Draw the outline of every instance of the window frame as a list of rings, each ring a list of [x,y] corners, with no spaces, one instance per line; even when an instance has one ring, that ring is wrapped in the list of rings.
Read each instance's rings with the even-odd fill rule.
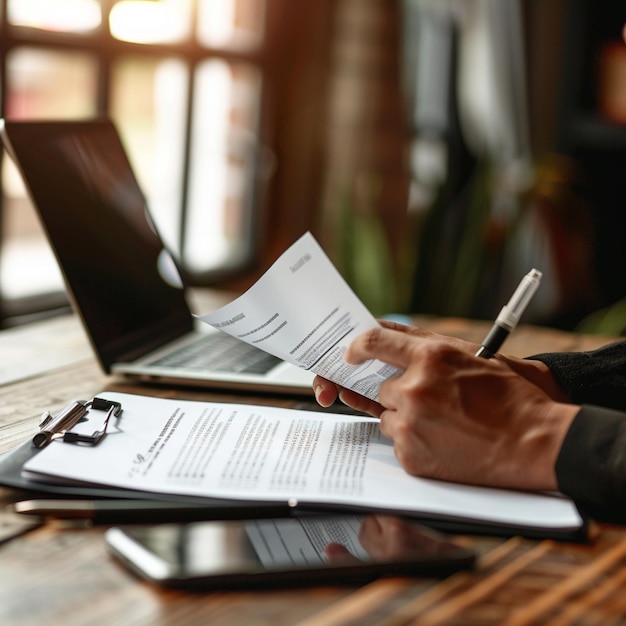
[[[40,48],[52,51],[75,51],[91,55],[96,61],[98,73],[94,107],[96,116],[110,116],[111,102],[112,68],[117,59],[126,57],[175,58],[182,60],[188,71],[186,98],[184,152],[182,167],[182,194],[179,200],[180,238],[179,244],[183,250],[188,203],[193,112],[193,96],[198,66],[206,60],[217,59],[230,63],[242,62],[257,67],[262,78],[259,119],[258,139],[270,152],[275,153],[272,134],[260,137],[261,130],[271,117],[269,107],[281,98],[276,93],[270,94],[270,90],[279,88],[274,71],[276,56],[282,48],[281,43],[270,39],[276,37],[279,30],[275,25],[284,23],[282,14],[288,5],[284,0],[266,0],[264,36],[258,47],[244,50],[208,46],[200,43],[193,28],[188,39],[181,43],[149,44],[131,43],[114,38],[108,27],[108,15],[116,0],[101,0],[103,18],[101,26],[90,35],[41,31],[33,28],[13,26],[6,20],[8,0],[0,0],[0,117],[5,117],[7,90],[7,59],[13,50],[21,47]],[[259,156],[257,153],[253,168],[252,195],[245,203],[252,203],[246,233],[248,255],[235,265],[198,272],[191,272],[182,267],[181,271],[187,287],[208,286],[232,283],[253,272],[262,262],[268,231],[263,227],[270,220],[264,213],[265,200],[271,194],[261,186]],[[53,292],[20,298],[4,298],[0,284],[0,326],[14,324],[8,320],[30,320],[57,310],[67,310],[69,305],[66,293]],[[4,240],[3,224],[4,200],[0,182],[0,249]],[[0,169],[7,154],[0,150]],[[194,2],[192,16],[194,24],[198,4]]]

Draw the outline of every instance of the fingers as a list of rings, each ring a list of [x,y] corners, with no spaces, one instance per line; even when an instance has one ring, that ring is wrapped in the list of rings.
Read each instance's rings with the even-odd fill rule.
[[[429,331],[419,327],[414,326],[410,326],[387,320],[382,319],[378,321],[381,327],[388,329],[393,330],[414,336],[431,336],[433,335],[432,331]]]
[[[339,399],[346,405],[358,411],[369,414],[375,417],[379,417],[383,409],[383,408],[379,403],[375,402],[356,392],[346,389],[341,389],[339,393]]]
[[[367,331],[354,339],[345,352],[344,359],[348,364],[357,365],[361,362],[375,358],[379,359],[401,370],[405,370],[411,362],[411,355],[417,345],[427,337],[432,336],[432,332],[419,328],[407,326],[390,321],[382,320],[381,327]],[[380,403],[375,402],[357,393],[348,390],[320,376],[315,376],[313,383],[313,387],[316,400],[320,406],[327,408],[333,405],[338,399],[351,408],[378,417],[383,409]]]
[[[413,327],[398,323],[390,320],[380,319],[378,321],[381,326],[388,329],[397,330],[400,332],[411,332],[413,329]]]
[[[411,336],[406,332],[400,332],[396,329],[386,328],[374,328],[359,335],[351,342],[344,355],[344,360],[349,364],[355,365],[374,358],[378,359],[401,370],[405,370],[411,362],[411,353],[416,343],[421,340],[417,337]]]
[[[320,376],[315,376],[313,383],[313,388],[316,400],[320,406],[327,408],[333,405],[338,399],[344,404],[358,411],[369,414],[375,417],[379,417],[382,408],[379,404],[367,398],[356,392],[345,389],[327,380]]]
[[[398,413],[396,410],[386,408],[380,411],[378,416],[380,420],[379,428],[382,435],[393,442],[394,440],[394,427],[397,423]]]
[[[339,387],[334,383],[320,376],[315,376],[312,384],[316,400],[320,406],[327,408],[334,404],[338,397],[339,393]]]

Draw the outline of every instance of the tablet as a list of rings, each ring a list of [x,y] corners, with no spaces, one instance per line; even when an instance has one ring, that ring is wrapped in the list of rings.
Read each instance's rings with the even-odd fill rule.
[[[442,535],[404,518],[381,515],[358,516],[352,515],[312,516],[305,517],[232,521],[220,521],[142,526],[112,527],[105,532],[107,548],[114,556],[137,575],[154,583],[168,587],[216,590],[321,584],[358,584],[385,576],[443,577],[459,570],[473,568],[476,554]]]

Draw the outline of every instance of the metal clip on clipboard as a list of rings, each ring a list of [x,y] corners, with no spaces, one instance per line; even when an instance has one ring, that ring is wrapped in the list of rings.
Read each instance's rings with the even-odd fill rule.
[[[120,417],[122,410],[121,403],[95,397],[90,401],[77,400],[70,403],[54,416],[48,411],[43,414],[39,426],[40,430],[32,439],[35,448],[42,448],[55,439],[62,438],[65,443],[80,443],[93,446],[103,439],[106,434],[111,416]],[[107,411],[102,427],[91,434],[80,433],[70,431],[73,427],[93,410]]]

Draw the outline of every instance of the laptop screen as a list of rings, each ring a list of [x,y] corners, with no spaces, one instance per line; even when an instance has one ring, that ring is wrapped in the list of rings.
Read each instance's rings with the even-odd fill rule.
[[[75,308],[83,320],[102,365],[107,372],[113,362],[130,360],[190,330],[193,324],[176,267],[157,233],[115,127],[109,120],[71,122],[4,122],[3,138],[9,141],[9,151],[18,165],[58,261]]]

